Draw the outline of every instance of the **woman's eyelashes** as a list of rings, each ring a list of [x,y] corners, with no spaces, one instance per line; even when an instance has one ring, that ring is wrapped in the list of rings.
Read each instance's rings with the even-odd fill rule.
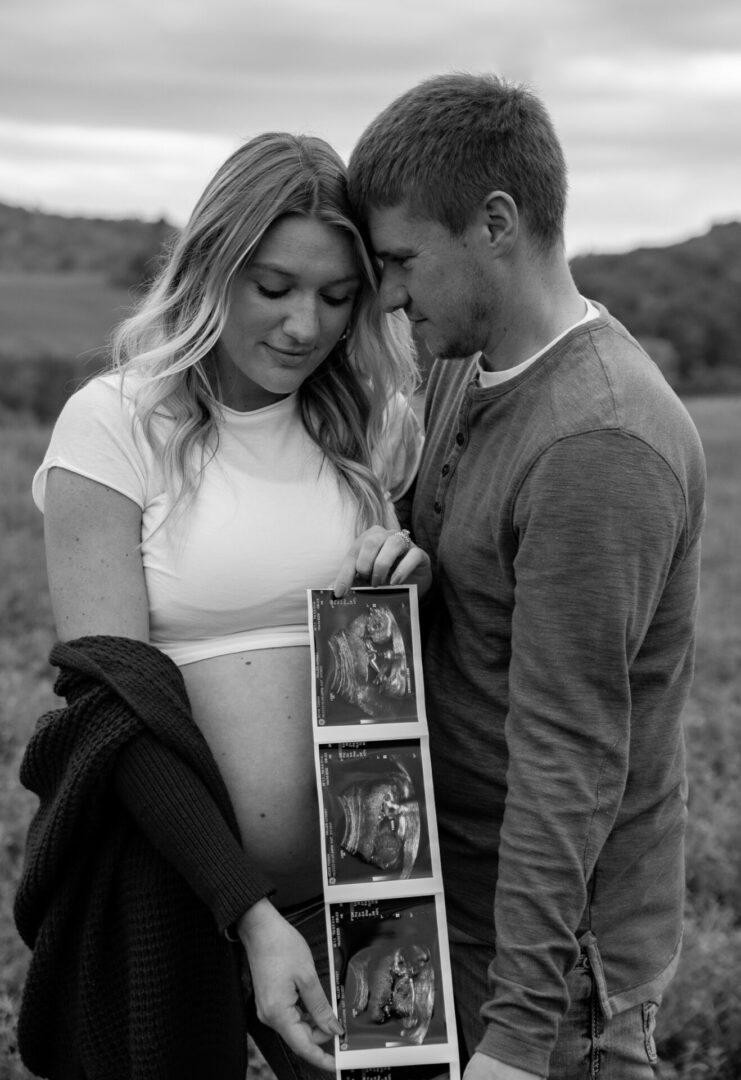
[[[275,290],[267,288],[268,287],[256,283],[257,291],[263,296],[269,299],[279,299],[287,295],[288,289],[283,289]]]
[[[284,298],[290,292],[290,288],[272,289],[258,283],[255,284],[259,294],[268,299],[277,300]],[[320,294],[323,301],[331,307],[340,307],[354,302],[355,298],[354,294],[350,294],[339,297],[324,294]]]
[[[338,297],[324,295],[322,298],[329,306],[336,307],[341,307],[345,305],[353,303],[355,299],[354,295],[349,295]]]

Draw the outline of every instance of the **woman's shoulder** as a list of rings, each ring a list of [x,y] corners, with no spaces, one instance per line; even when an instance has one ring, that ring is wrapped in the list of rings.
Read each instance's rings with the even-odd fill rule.
[[[140,373],[124,369],[103,372],[91,378],[76,390],[67,400],[57,420],[55,431],[73,430],[83,424],[90,424],[92,428],[138,442],[143,438],[142,418],[147,409],[146,400],[143,405],[140,392],[146,388],[146,380]],[[151,408],[148,421],[153,437],[162,438],[173,418],[163,404]]]
[[[38,506],[43,509],[46,476],[52,467],[61,467],[118,490],[142,505],[156,466],[153,454],[139,428],[135,415],[133,399],[134,385],[117,370],[95,376],[72,394],[65,404],[54,427],[45,457],[33,479],[33,495]]]
[[[134,387],[130,380],[117,371],[110,371],[93,376],[74,391],[65,403],[58,418],[57,425],[68,425],[76,421],[85,422],[89,419],[96,422],[121,423],[130,424],[134,409],[133,403]]]
[[[75,390],[68,400],[80,406],[98,405],[108,408],[119,407],[129,410],[133,408],[133,400],[143,380],[133,372],[129,373],[122,370],[106,370],[91,377]]]

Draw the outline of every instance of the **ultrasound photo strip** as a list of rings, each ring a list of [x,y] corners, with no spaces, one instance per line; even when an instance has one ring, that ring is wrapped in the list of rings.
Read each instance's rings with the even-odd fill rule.
[[[312,705],[316,777],[320,811],[324,894],[334,1007],[344,1028],[344,1038],[334,1040],[338,1080],[460,1080],[449,952],[421,662],[421,647],[416,586],[359,588],[337,601],[330,590],[308,590],[312,670]]]

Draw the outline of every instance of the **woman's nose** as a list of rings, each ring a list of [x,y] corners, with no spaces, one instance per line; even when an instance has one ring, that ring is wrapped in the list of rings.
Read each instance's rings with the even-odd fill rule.
[[[305,297],[296,299],[284,322],[284,331],[295,340],[304,343],[309,343],[315,340],[319,332],[319,320],[318,305],[315,298]]]

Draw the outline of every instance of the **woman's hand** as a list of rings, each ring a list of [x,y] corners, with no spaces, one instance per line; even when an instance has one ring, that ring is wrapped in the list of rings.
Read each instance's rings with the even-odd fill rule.
[[[420,595],[424,595],[430,587],[432,580],[430,559],[422,549],[412,543],[407,530],[392,530],[377,526],[373,526],[358,537],[343,561],[333,586],[334,595],[340,599],[355,584],[369,584],[375,587],[386,584],[416,584]]]
[[[268,899],[258,902],[243,915],[238,925],[238,932],[247,954],[259,1021],[275,1030],[297,1055],[317,1067],[335,1072],[335,1059],[317,1045],[343,1033],[342,1027],[334,1014],[317,975],[312,955],[304,937],[284,919]]]

